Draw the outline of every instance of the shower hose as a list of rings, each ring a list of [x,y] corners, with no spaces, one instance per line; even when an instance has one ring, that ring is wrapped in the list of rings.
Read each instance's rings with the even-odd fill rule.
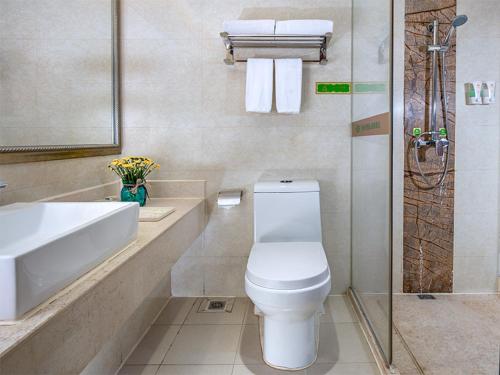
[[[414,154],[416,163],[421,176],[424,181],[428,186],[429,189],[435,188],[442,185],[448,173],[449,165],[449,144],[446,148],[446,152],[444,165],[444,169],[439,178],[437,182],[433,183],[429,178],[423,171],[420,164],[418,153],[418,149],[417,145],[422,137],[428,135],[432,135],[432,132],[425,132],[416,137],[414,144]],[[448,109],[447,86],[446,82],[447,78],[447,74],[445,56],[445,52],[440,52],[441,62],[441,82],[442,90],[441,95],[444,108],[443,115],[443,126],[447,132],[448,124]]]

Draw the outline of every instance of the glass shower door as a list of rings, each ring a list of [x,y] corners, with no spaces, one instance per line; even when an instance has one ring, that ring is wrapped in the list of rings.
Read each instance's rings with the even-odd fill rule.
[[[352,212],[352,242],[351,283],[353,293],[365,316],[381,350],[387,362],[391,362],[392,341],[391,307],[392,298],[391,281],[391,222],[392,126],[391,104],[392,90],[391,80],[392,70],[392,0],[352,0],[352,80],[353,84],[352,107],[352,182],[351,186]]]

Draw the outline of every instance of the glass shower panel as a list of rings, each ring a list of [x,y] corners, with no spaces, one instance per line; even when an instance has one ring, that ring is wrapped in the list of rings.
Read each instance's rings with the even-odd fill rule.
[[[392,0],[353,0],[352,15],[352,80],[353,84],[352,107],[352,268],[352,290],[368,321],[388,364],[391,360],[391,295],[391,190],[392,126],[391,105],[392,89],[391,85],[392,25]]]

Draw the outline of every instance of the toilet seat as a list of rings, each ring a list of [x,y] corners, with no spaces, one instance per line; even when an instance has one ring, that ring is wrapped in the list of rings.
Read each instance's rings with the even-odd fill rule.
[[[252,248],[247,265],[246,278],[252,283],[264,288],[283,290],[290,290],[307,288],[321,283],[328,279],[330,275],[328,264],[322,244],[319,242],[271,242],[267,243],[255,243]]]

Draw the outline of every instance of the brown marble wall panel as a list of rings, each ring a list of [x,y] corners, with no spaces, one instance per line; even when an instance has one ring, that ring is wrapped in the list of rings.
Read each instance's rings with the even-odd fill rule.
[[[450,141],[449,172],[442,186],[429,189],[423,180],[415,162],[412,133],[413,127],[420,127],[424,131],[430,130],[431,76],[431,54],[426,51],[426,46],[432,42],[432,36],[427,27],[436,17],[440,23],[440,39],[444,37],[456,12],[456,0],[406,0],[405,29],[405,145],[404,206],[403,291],[409,293],[421,293],[452,292],[453,284],[453,216],[454,207],[455,99],[455,78],[456,54],[455,41],[446,56],[446,64],[448,72],[447,91],[449,104],[448,117],[448,132]],[[422,168],[432,181],[438,181],[444,166],[442,158],[437,156],[432,146],[425,150],[421,150],[419,157]],[[438,128],[443,126],[443,110],[438,106]]]

